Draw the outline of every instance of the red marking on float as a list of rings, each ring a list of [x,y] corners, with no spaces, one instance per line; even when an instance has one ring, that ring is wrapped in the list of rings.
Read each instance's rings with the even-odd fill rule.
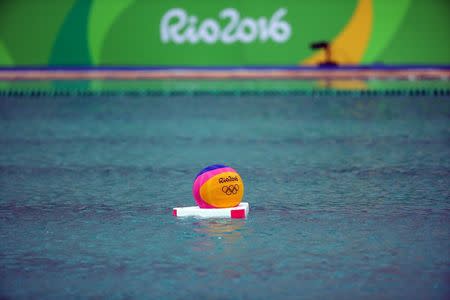
[[[239,209],[237,210],[231,210],[231,218],[244,218],[246,217],[245,210],[246,209]]]
[[[176,217],[177,215],[177,209],[174,208],[172,212],[172,215]]]

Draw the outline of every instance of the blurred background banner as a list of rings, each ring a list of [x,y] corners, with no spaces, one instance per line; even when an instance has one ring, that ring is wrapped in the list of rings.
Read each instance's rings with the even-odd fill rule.
[[[324,50],[312,50],[310,44],[319,41],[327,41],[331,44],[332,59],[340,64],[411,64],[450,65],[450,17],[450,0],[347,0],[299,1],[295,0],[275,1],[248,0],[244,1],[216,1],[172,0],[160,1],[116,0],[112,1],[64,0],[55,1],[43,0],[17,0],[13,1],[2,1],[0,5],[0,66],[122,66],[192,66],[313,65],[324,59]]]

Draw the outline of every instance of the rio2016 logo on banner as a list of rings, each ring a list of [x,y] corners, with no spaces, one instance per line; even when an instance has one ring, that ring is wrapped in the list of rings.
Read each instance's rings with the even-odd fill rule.
[[[255,19],[248,17],[240,18],[240,14],[235,8],[227,8],[222,10],[219,14],[219,19],[227,22],[223,29],[220,27],[219,21],[209,18],[200,22],[198,16],[190,15],[182,8],[173,8],[166,12],[163,16],[160,23],[160,38],[163,43],[171,43],[180,44],[189,43],[194,44],[202,42],[209,44],[222,43],[227,44],[231,44],[239,42],[244,43],[250,43],[256,41],[265,42],[271,40],[276,43],[284,43],[289,40],[291,33],[291,25],[282,18],[287,14],[287,9],[280,8],[274,12],[270,19],[263,17]]]

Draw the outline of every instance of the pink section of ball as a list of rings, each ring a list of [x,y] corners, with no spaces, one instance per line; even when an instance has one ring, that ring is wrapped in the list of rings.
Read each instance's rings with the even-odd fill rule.
[[[211,178],[216,175],[225,172],[236,172],[235,170],[229,167],[224,167],[226,168],[221,168],[212,170],[202,174],[195,179],[193,186],[193,190],[192,190],[194,198],[200,208],[215,208],[207,203],[201,198],[200,193],[200,189],[203,184]]]

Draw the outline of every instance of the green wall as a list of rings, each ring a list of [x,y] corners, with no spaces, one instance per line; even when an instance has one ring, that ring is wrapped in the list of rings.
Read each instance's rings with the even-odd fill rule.
[[[264,1],[252,0],[206,1],[184,0],[149,1],[143,0],[60,0],[56,1],[36,0],[10,0],[0,2],[0,66],[119,65],[168,65],[203,66],[226,65],[293,65],[310,64],[322,59],[320,53],[314,53],[309,47],[310,43],[319,40],[332,41],[334,59],[343,64],[450,64],[450,0],[340,0],[304,0]],[[186,25],[177,17],[163,19],[171,11],[186,15]]]

